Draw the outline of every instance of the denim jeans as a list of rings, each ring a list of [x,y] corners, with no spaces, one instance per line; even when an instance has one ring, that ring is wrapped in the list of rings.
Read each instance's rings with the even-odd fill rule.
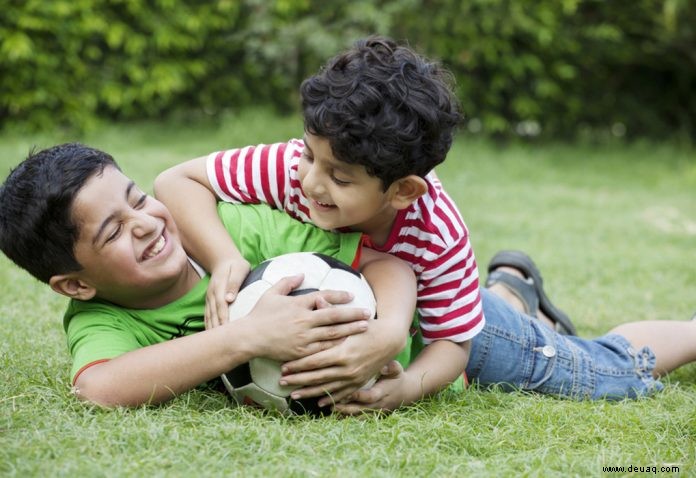
[[[527,390],[575,399],[619,399],[643,396],[662,389],[663,385],[651,375],[656,362],[654,354],[648,347],[635,351],[624,337],[614,334],[609,334],[592,340],[571,336],[560,335],[536,319],[518,312],[497,296],[486,289],[481,289],[483,305],[486,322],[484,329],[473,339],[470,357],[466,371],[469,380],[483,385],[498,384],[507,389]]]

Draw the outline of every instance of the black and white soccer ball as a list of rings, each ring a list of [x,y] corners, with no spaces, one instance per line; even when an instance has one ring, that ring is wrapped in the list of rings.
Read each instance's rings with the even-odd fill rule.
[[[371,318],[376,319],[376,301],[372,290],[362,274],[337,259],[318,253],[301,252],[282,255],[265,261],[253,269],[242,284],[236,299],[229,307],[229,320],[236,320],[248,314],[264,292],[270,288],[282,278],[300,273],[304,273],[304,282],[289,295],[299,295],[321,290],[343,290],[351,292],[355,298],[350,302],[335,307],[360,307],[372,311]],[[289,394],[298,387],[282,386],[278,383],[281,377],[280,363],[271,359],[258,357],[220,376],[228,391],[237,403],[255,406],[278,411],[285,414],[301,414],[322,415],[329,412],[317,405],[318,398],[293,400]],[[375,380],[370,380],[363,388],[371,386]]]

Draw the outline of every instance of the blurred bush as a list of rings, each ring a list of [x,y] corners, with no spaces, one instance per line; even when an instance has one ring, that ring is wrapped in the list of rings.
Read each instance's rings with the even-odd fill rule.
[[[297,108],[297,88],[302,79],[315,71],[325,60],[360,37],[376,32],[390,35],[445,63],[457,76],[457,91],[467,116],[467,131],[503,137],[513,136],[571,138],[602,135],[667,137],[680,136],[692,137],[696,130],[696,48],[696,4],[688,0],[540,0],[534,1],[494,0],[357,0],[349,2],[334,0],[52,0],[0,0],[0,127],[14,125],[34,129],[62,127],[85,128],[99,119],[157,118],[175,113],[212,115],[256,104],[272,104],[283,112]]]
[[[98,118],[117,119],[154,118],[177,112],[203,112],[209,115],[258,103],[272,104],[281,109],[296,108],[298,84],[309,71],[315,71],[320,63],[359,37],[375,31],[388,31],[388,13],[379,11],[371,2],[314,2],[307,0],[208,0],[198,1],[174,0],[28,0],[24,1],[0,0],[0,124],[0,128],[15,123],[33,129],[61,127],[86,128]]]
[[[496,0],[424,0],[419,8],[429,13],[427,22],[407,14],[398,22],[397,36],[408,38],[422,49],[438,56],[452,69],[458,80],[458,92],[469,118],[469,129],[499,135],[574,137],[599,134],[664,137],[679,135],[690,137],[696,132],[696,97],[690,93],[696,86],[696,3],[686,0],[538,0],[534,1]]]

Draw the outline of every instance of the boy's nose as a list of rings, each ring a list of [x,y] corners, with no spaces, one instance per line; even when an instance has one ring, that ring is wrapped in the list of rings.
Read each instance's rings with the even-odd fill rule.
[[[312,195],[320,194],[324,192],[324,189],[315,168],[312,167],[308,170],[302,183],[303,188],[306,193]]]
[[[139,237],[143,237],[153,233],[153,232],[157,231],[159,222],[153,217],[145,213],[139,212],[133,219],[133,223],[132,228],[133,234]]]

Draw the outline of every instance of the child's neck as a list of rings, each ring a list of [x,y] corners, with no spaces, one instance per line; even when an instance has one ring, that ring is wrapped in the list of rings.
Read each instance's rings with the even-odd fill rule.
[[[379,247],[384,246],[388,241],[391,235],[399,211],[392,208],[388,208],[383,211],[369,220],[351,229],[362,232],[368,236],[373,246]]]
[[[201,279],[201,277],[190,261],[186,261],[187,266],[179,279],[167,292],[161,296],[161,303],[158,307],[168,304],[177,300],[187,294]]]
[[[122,307],[134,309],[154,309],[162,307],[175,301],[187,294],[202,278],[188,260],[185,267],[177,279],[166,287],[160,290],[153,290],[151,295],[136,296],[136,294],[130,294],[126,297],[121,297],[101,296],[101,298],[108,300]]]

